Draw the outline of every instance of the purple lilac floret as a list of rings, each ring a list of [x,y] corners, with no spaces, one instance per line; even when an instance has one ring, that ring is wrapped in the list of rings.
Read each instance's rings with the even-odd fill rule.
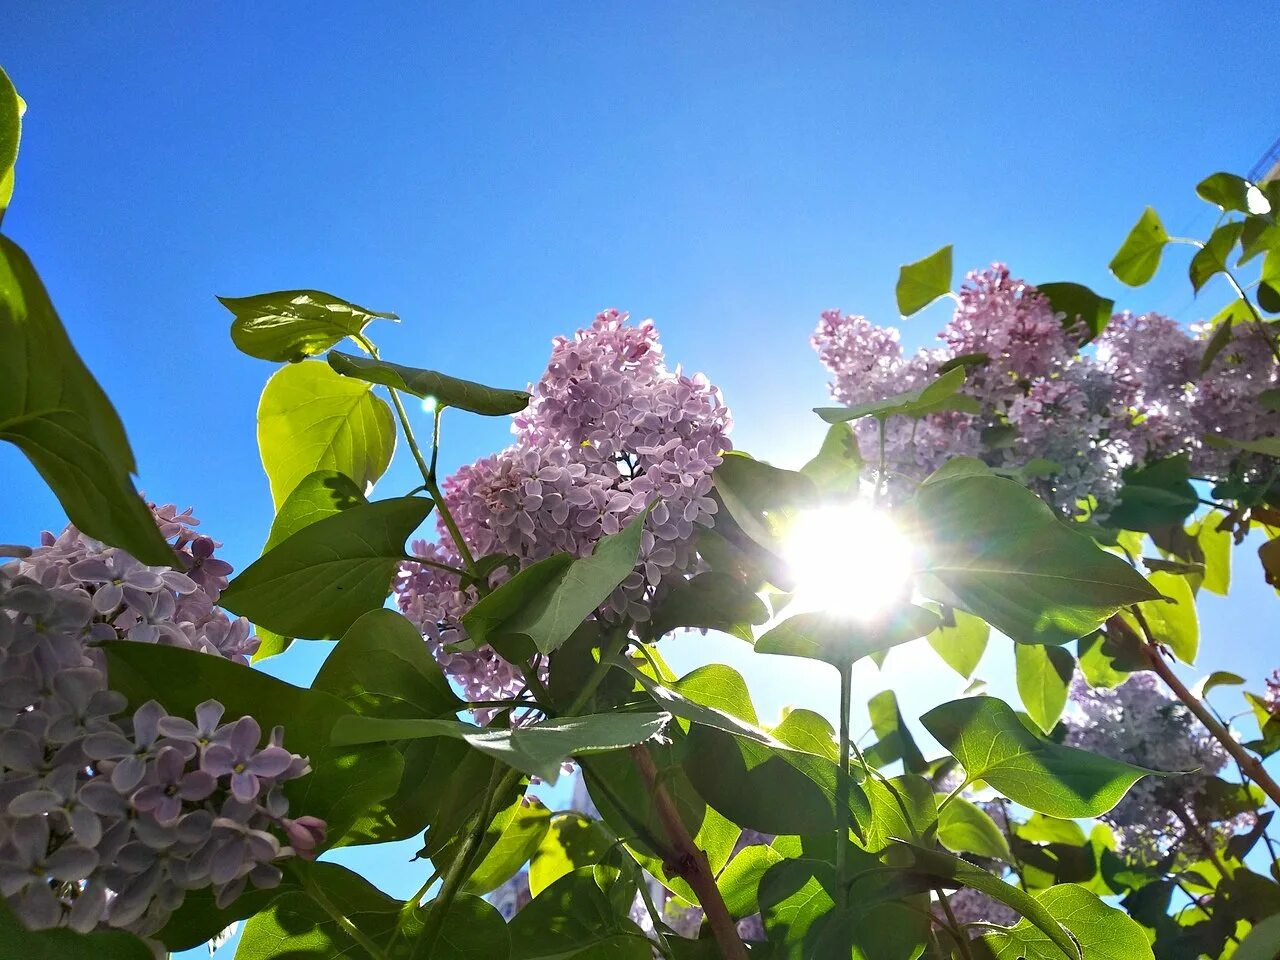
[[[601,537],[615,533],[651,505],[642,534],[638,566],[603,606],[599,616],[645,620],[653,597],[672,582],[697,571],[695,532],[711,524],[717,506],[711,495],[712,472],[730,446],[731,416],[717,389],[701,376],[667,368],[653,322],[629,324],[627,315],[611,309],[598,315],[591,327],[555,340],[546,372],[533,388],[531,405],[513,420],[514,443],[503,451],[463,467],[444,481],[445,500],[474,556],[510,555],[517,569],[561,551],[578,557],[589,554]],[[445,670],[472,700],[508,698],[524,685],[523,665],[510,664],[489,649],[453,653],[447,647],[466,636],[459,619],[477,598],[473,587],[463,591],[456,574],[408,562],[395,583],[400,607],[418,626]],[[441,522],[439,543],[414,543],[416,556],[457,567],[460,561]]]
[[[278,728],[265,740],[252,717],[223,722],[224,706],[213,699],[197,707],[194,720],[169,714],[154,700],[128,714],[125,697],[109,689],[100,642],[121,639],[176,646],[244,663],[258,645],[245,620],[229,618],[216,604],[232,567],[214,556],[217,543],[192,531],[200,521],[169,506],[152,508],[161,531],[174,548],[180,567],[150,567],[69,527],[57,537],[45,533],[39,548],[4,548],[15,559],[0,566],[0,894],[29,928],[64,926],[83,932],[113,926],[146,936],[158,931],[191,890],[211,888],[217,904],[228,905],[250,883],[268,888],[281,880],[279,862],[291,856],[312,856],[324,835],[324,822],[310,816],[289,819],[283,784],[308,772],[307,760],[285,749]]]
[[[1115,688],[1091,688],[1079,674],[1072,681],[1069,710],[1064,716],[1067,745],[1154,770],[1175,772],[1171,776],[1142,778],[1116,806],[1099,818],[1113,827],[1125,852],[1154,860],[1183,845],[1194,856],[1199,856],[1203,844],[1253,826],[1254,816],[1231,809],[1215,810],[1213,805],[1219,794],[1208,791],[1207,782],[1227,766],[1230,756],[1184,705],[1163,693],[1154,674],[1137,672]]]
[[[996,468],[1017,469],[1033,460],[1050,461],[1052,473],[1032,480],[1036,491],[1068,515],[1084,497],[1096,497],[1104,510],[1114,499],[1123,468],[1182,452],[1190,453],[1195,473],[1214,478],[1260,476],[1263,457],[1205,444],[1204,435],[1251,441],[1276,432],[1258,395],[1280,385],[1280,373],[1267,345],[1251,325],[1239,325],[1203,376],[1198,370],[1210,330],[1193,326],[1189,331],[1162,314],[1117,313],[1092,349],[1078,350],[1078,339],[1034,286],[1013,277],[1002,263],[986,269],[969,273],[957,296],[957,308],[939,336],[944,346],[904,356],[897,331],[834,310],[823,313],[811,342],[829,372],[832,398],[848,406],[877,400],[930,383],[945,363],[967,357],[965,393],[978,401],[980,412],[943,411],[919,419],[891,418],[886,425],[886,466],[891,486],[905,490],[954,455],[977,456]],[[878,450],[878,424],[872,417],[853,424],[864,451]]]

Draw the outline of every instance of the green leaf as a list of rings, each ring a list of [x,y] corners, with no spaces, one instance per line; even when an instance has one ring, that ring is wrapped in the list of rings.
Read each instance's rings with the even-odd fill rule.
[[[421,738],[444,737],[460,740],[518,770],[553,783],[558,779],[562,763],[571,756],[612,751],[643,742],[659,734],[670,720],[670,713],[624,713],[618,712],[547,720],[514,729],[483,728],[458,721],[438,719],[397,719],[349,716],[341,718],[334,728],[332,742],[337,746]]]
[[[1246,301],[1240,297],[1231,302],[1210,320],[1211,334],[1207,342],[1199,364],[1199,373],[1202,377],[1212,366],[1217,356],[1232,342],[1234,324],[1248,322],[1252,315]]]
[[[731,518],[751,540],[767,550],[777,552],[780,548],[778,519],[814,502],[818,496],[817,486],[811,477],[802,473],[778,468],[735,450],[726,454],[713,474],[715,489]]]
[[[1106,629],[1080,639],[1078,647],[1078,660],[1080,668],[1091,687],[1113,688],[1126,680],[1130,673],[1149,668],[1149,663],[1142,652],[1140,641],[1131,631]]]
[[[403,497],[354,506],[303,527],[261,557],[231,581],[220,597],[221,606],[282,635],[325,640],[343,635],[361,615],[382,606],[390,590],[392,578],[405,552],[405,541],[418,528],[434,505],[426,498]]]
[[[768,609],[758,595],[738,578],[722,572],[708,571],[687,580],[677,580],[656,603],[651,612],[651,619],[644,628],[649,636],[655,639],[680,628],[700,628],[718,630],[750,643],[753,639],[753,626],[765,623],[769,618]]]
[[[987,695],[947,702],[933,709],[920,718],[927,730],[963,764],[968,782],[983,780],[1019,804],[1054,817],[1069,818],[1095,817],[1112,809],[1136,781],[1154,771],[1113,760],[1091,752],[1058,745],[1034,735],[1006,703]]]
[[[1187,529],[1193,536],[1203,555],[1204,571],[1202,585],[1204,589],[1221,596],[1227,596],[1230,588],[1231,572],[1232,535],[1228,529],[1218,529],[1224,515],[1212,511],[1201,519],[1195,527]]]
[[[1020,643],[1060,644],[1090,633],[1125,604],[1156,598],[1159,594],[1129,563],[1098,548],[1091,540],[1059,519],[1049,506],[1020,484],[992,475],[972,474],[925,482],[917,491],[915,502],[924,554],[922,590],[937,599],[966,609]]]
[[[1242,685],[1246,683],[1245,678],[1237,674],[1227,671],[1214,671],[1197,683],[1195,689],[1197,696],[1202,699],[1212,690],[1220,686],[1227,686]]]
[[[896,289],[897,306],[903,317],[911,316],[934,301],[950,293],[953,271],[953,250],[951,245],[947,245],[919,261],[904,265],[900,269]]]
[[[800,472],[811,479],[821,493],[834,495],[855,494],[859,492],[861,472],[865,464],[852,429],[847,423],[834,423],[828,429],[818,454],[801,468]]]
[[[548,654],[557,649],[610,595],[635,567],[645,520],[648,510],[634,517],[617,533],[600,538],[590,556],[576,559],[554,556],[529,567],[482,599],[462,619],[468,634],[468,649],[490,643],[502,653],[502,646],[494,642],[501,636],[527,637],[541,653]]]
[[[1208,445],[1223,448],[1233,448],[1268,456],[1280,458],[1280,436],[1266,436],[1250,440],[1242,440],[1211,435],[1204,438]]]
[[[882,420],[894,415],[921,417],[945,410],[956,410],[972,413],[978,412],[979,406],[974,398],[958,392],[966,380],[964,367],[956,367],[944,373],[926,385],[879,400],[846,407],[830,407],[814,408],[816,413],[827,423],[834,424],[853,421],[869,416]]]
[[[862,835],[861,846],[870,852],[880,852],[900,838],[919,839],[933,833],[937,827],[939,814],[934,788],[929,780],[917,774],[904,774],[886,780],[875,776],[863,782],[862,789],[867,795],[870,811],[859,823]]]
[[[1250,182],[1236,175],[1224,172],[1217,172],[1202,180],[1196,187],[1196,193],[1204,200],[1219,207],[1223,212],[1234,211],[1249,214],[1248,197]]]
[[[146,564],[172,566],[176,561],[147,506],[135,490],[130,476],[137,469],[123,426],[110,401],[75,350],[37,274],[23,251],[6,237],[0,236],[0,438],[16,445],[44,478],[71,520],[84,534],[121,548]]]
[[[285,747],[310,759],[313,772],[284,786],[294,815],[310,814],[328,821],[327,845],[336,845],[350,825],[371,805],[393,794],[401,780],[401,756],[391,747],[353,749],[331,745],[331,733],[340,718],[349,716],[347,705],[327,692],[296,687],[254,669],[196,651],[128,641],[104,643],[111,689],[124,693],[133,709],[154,698],[172,714],[194,718],[196,706],[213,696],[225,705],[227,721],[251,714],[266,732],[279,724],[286,729]]]
[[[20,142],[22,121],[25,105],[6,73],[0,67],[0,222],[3,217],[12,196],[15,175],[14,170]]]
[[[531,894],[535,898],[561,877],[578,869],[598,863],[614,848],[616,840],[601,821],[592,819],[576,811],[562,811],[551,816],[548,829],[537,847],[529,857],[529,881]]]
[[[431,397],[439,407],[448,406],[487,416],[502,416],[516,413],[526,408],[530,400],[529,394],[523,391],[491,387],[428,370],[405,366],[380,360],[361,358],[335,351],[328,355],[329,365],[341,375],[407,392],[424,399]]]
[[[884,619],[868,622],[821,612],[801,613],[789,618],[763,635],[755,644],[756,652],[821,660],[840,670],[868,655],[924,636],[937,628],[941,622],[935,613],[910,604],[903,604]]]
[[[938,840],[948,849],[956,853],[968,853],[999,860],[1006,863],[1013,861],[1004,833],[987,813],[963,797],[955,796],[940,810],[938,824]]]
[[[431,960],[509,960],[512,945],[507,923],[496,907],[478,897],[463,894],[458,896],[450,906],[432,949]]]
[[[1232,960],[1271,960],[1280,955],[1280,914],[1265,919],[1254,926],[1232,955]]]
[[[1056,313],[1064,313],[1063,325],[1070,332],[1075,332],[1079,323],[1083,328],[1082,345],[1091,341],[1101,334],[1111,320],[1115,304],[1113,300],[1100,296],[1084,285],[1070,282],[1055,282],[1036,285],[1036,290],[1048,300],[1051,307]]]
[[[879,741],[866,751],[866,760],[876,766],[883,766],[901,759],[907,772],[922,772],[927,769],[928,764],[910,732],[893,690],[885,690],[870,698],[867,707],[873,730]]]
[[[1269,313],[1280,313],[1280,250],[1273,248],[1267,254],[1263,263],[1255,296],[1258,304],[1263,310]]]
[[[1195,253],[1189,264],[1189,276],[1194,290],[1198,292],[1211,277],[1229,269],[1228,261],[1234,248],[1241,236],[1243,225],[1240,221],[1229,221],[1216,228],[1204,246]]]
[[[1108,266],[1116,277],[1129,286],[1141,286],[1152,278],[1158,268],[1163,250],[1170,238],[1155,210],[1147,207]]]
[[[757,894],[762,877],[769,868],[783,859],[782,855],[769,844],[754,844],[745,847],[731,859],[716,881],[727,909],[734,918],[747,917],[760,912]]]
[[[341,377],[320,361],[306,361],[280,368],[267,382],[258,407],[258,443],[262,462],[269,481],[273,502],[277,508],[308,474],[318,470],[334,470],[347,476],[366,493],[388,467],[395,447],[396,430],[390,406],[373,394],[371,386]]]
[[[507,881],[528,862],[547,834],[551,817],[550,811],[535,797],[519,797],[516,802],[499,813],[487,830],[481,846],[481,852],[462,887],[463,892],[481,895],[491,892]]]
[[[306,476],[282,503],[273,521],[263,552],[267,552],[303,527],[355,505],[362,505],[368,502],[358,487],[345,475],[335,471],[317,471]],[[260,643],[253,656],[254,662],[285,652],[294,640],[260,627],[257,631]]]
[[[1169,599],[1149,601],[1138,605],[1148,626],[1159,641],[1168,646],[1181,661],[1188,664],[1194,663],[1198,653],[1200,630],[1194,594],[1187,578],[1183,575],[1164,571],[1155,571],[1150,576],[1150,583]],[[1136,630],[1141,632],[1136,620],[1131,612],[1124,610],[1120,615]]]
[[[285,290],[244,297],[217,297],[220,302],[235,316],[231,328],[231,337],[237,348],[247,355],[274,362],[296,362],[323,352],[347,337],[359,335],[368,323],[377,318],[399,321],[396,314],[372,311],[321,291],[311,290]]]
[[[25,960],[155,960],[151,950],[142,940],[127,932],[118,930],[105,930],[87,934],[79,934],[67,928],[59,928],[36,931],[28,930],[14,915],[6,900],[0,897],[0,946],[5,956]]]
[[[942,625],[928,635],[926,639],[935,652],[955,671],[964,679],[971,679],[989,642],[990,628],[985,621],[962,610],[955,610],[951,612],[955,622],[954,626]]]
[[[1036,899],[1052,918],[1069,932],[1079,946],[1070,948],[1053,942],[1042,930],[1025,919],[1006,932],[990,933],[981,940],[996,960],[1061,960],[1082,957],[1086,960],[1153,960],[1154,955],[1142,927],[1121,911],[1109,906],[1083,887],[1075,884],[1061,884],[1039,893]],[[1234,957],[1241,958],[1238,950]]]
[[[1064,708],[1075,666],[1075,658],[1064,648],[1030,644],[1015,644],[1016,680],[1020,696],[1029,716],[1046,734],[1053,730]]]
[[[1118,492],[1119,504],[1111,511],[1106,521],[1109,526],[1148,532],[1172,525],[1180,525],[1199,505],[1198,494],[1189,479],[1190,465],[1187,454],[1179,454],[1143,466],[1126,468],[1123,473],[1123,484]]]
[[[511,936],[512,960],[652,960],[652,943],[626,915],[626,908],[619,909],[615,902],[625,898],[628,908],[634,895],[634,884],[624,880],[617,869],[585,867],[563,876],[517,913],[508,928]]]

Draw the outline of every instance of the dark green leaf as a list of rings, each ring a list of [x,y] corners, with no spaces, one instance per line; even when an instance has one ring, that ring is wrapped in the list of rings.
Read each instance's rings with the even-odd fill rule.
[[[1259,255],[1280,248],[1280,225],[1275,221],[1274,211],[1270,214],[1263,216],[1251,215],[1246,218],[1241,236],[1242,252],[1237,265],[1243,265]]]
[[[497,641],[504,636],[527,637],[541,654],[553,653],[600,606],[635,567],[647,510],[635,517],[617,533],[600,538],[590,556],[574,559],[559,554],[527,568],[478,602],[463,618],[470,649],[488,643],[502,652],[503,646]]]
[[[925,482],[917,491],[915,502],[924,553],[925,593],[954,606],[962,606],[1017,642],[1059,644],[1091,633],[1120,606],[1160,596],[1135,569],[1120,558],[1102,551],[1087,537],[1060,520],[1048,505],[1018,483],[991,475],[972,474]]]
[[[247,355],[275,362],[295,362],[325,351],[346,337],[358,335],[372,319],[399,320],[396,314],[372,311],[321,291],[311,290],[285,290],[244,297],[217,297],[235,317],[231,327],[231,337],[237,348]]]
[[[1179,454],[1144,466],[1127,468],[1123,473],[1123,483],[1118,494],[1120,501],[1107,518],[1107,525],[1138,531],[1150,531],[1171,525],[1180,525],[1199,505],[1198,496],[1189,479],[1190,466],[1187,454]]]
[[[624,899],[629,908],[635,884],[622,878],[617,869],[584,867],[561,877],[519,912],[509,926],[512,948],[511,960],[652,960],[652,943],[626,915],[626,908],[619,909],[615,902]]]
[[[1129,286],[1141,286],[1151,279],[1158,268],[1163,250],[1170,238],[1154,209],[1147,207],[1108,266],[1115,276]]]
[[[1216,228],[1204,246],[1196,252],[1189,264],[1189,276],[1194,290],[1198,292],[1212,276],[1228,270],[1231,254],[1241,235],[1243,224],[1238,221],[1229,221]]]
[[[660,733],[671,718],[667,713],[617,713],[546,720],[514,729],[482,728],[459,721],[436,719],[387,719],[347,715],[335,725],[332,738],[335,745],[345,745],[424,738],[443,737],[460,740],[516,769],[554,783],[559,775],[562,763],[571,756],[612,751],[643,742]]]
[[[896,299],[900,313],[905,317],[912,315],[939,298],[950,293],[953,271],[953,251],[951,245],[947,245],[919,261],[904,265],[900,269],[896,290]]]
[[[1236,175],[1225,172],[1217,172],[1202,180],[1196,187],[1196,192],[1202,199],[1221,208],[1224,212],[1233,211],[1249,213],[1248,203],[1249,181]]]
[[[401,780],[401,757],[392,747],[352,748],[331,746],[331,733],[338,719],[349,715],[347,707],[337,698],[322,691],[299,688],[254,669],[196,651],[119,640],[104,645],[111,688],[125,694],[133,708],[155,698],[172,714],[194,718],[196,706],[213,696],[225,705],[228,720],[251,714],[266,732],[279,724],[286,729],[285,747],[310,759],[313,772],[285,785],[292,815],[310,814],[328,821],[328,845],[336,845],[350,825],[371,805],[393,794]]]
[[[431,398],[440,406],[448,406],[487,416],[501,416],[516,413],[526,408],[531,397],[524,391],[496,388],[449,376],[433,371],[405,366],[380,360],[361,358],[334,351],[328,355],[328,362],[333,369],[344,376],[405,391],[421,398]]]
[[[1280,914],[1263,920],[1254,927],[1240,944],[1232,956],[1232,960],[1273,960],[1280,955]]]
[[[482,895],[491,892],[507,881],[528,862],[547,834],[551,818],[550,812],[537,797],[518,797],[516,801],[498,814],[488,828],[477,857],[462,887],[464,892]],[[453,859],[445,850],[446,862]]]
[[[390,406],[373,394],[371,386],[341,377],[320,361],[306,361],[281,368],[267,381],[258,406],[258,437],[259,451],[277,509],[307,475],[319,470],[332,470],[346,475],[364,492],[387,470],[395,448],[396,430]]]
[[[354,506],[305,526],[262,556],[229,583],[219,599],[223,607],[279,634],[311,639],[330,639],[343,635],[360,616],[383,605],[390,590],[392,577],[405,553],[405,541],[418,528],[432,508],[432,500],[406,496]]]
[[[1109,906],[1083,887],[1075,884],[1061,884],[1039,893],[1036,898],[1041,907],[1074,938],[1079,948],[1054,943],[1043,930],[1025,918],[1007,932],[987,934],[982,940],[996,960],[1061,960],[1083,956],[1084,960],[1153,960],[1152,949],[1141,926],[1121,911]]]
[[[1156,772],[1113,760],[1091,752],[1059,745],[1035,736],[1006,703],[986,695],[953,701],[934,708],[921,718],[923,725],[964,765],[967,781],[984,780],[1015,802],[1053,817],[1074,818],[1097,816],[1113,808],[1140,777]]]
[[[6,73],[0,67],[0,222],[3,217],[11,198],[14,185],[14,169],[19,147],[22,121],[25,105]]]
[[[941,622],[936,613],[905,603],[883,619],[868,622],[827,613],[801,613],[789,618],[763,635],[755,644],[757,653],[774,654],[820,660],[841,669],[874,652],[887,649],[926,635],[937,628]]]
[[[1020,696],[1029,716],[1044,732],[1049,733],[1054,728],[1066,704],[1069,689],[1075,666],[1075,659],[1066,649],[1033,644],[1016,644],[1015,648],[1016,662],[1016,681]]]
[[[990,628],[985,621],[962,610],[953,610],[951,614],[955,622],[954,627],[944,624],[929,634],[926,638],[930,645],[947,664],[965,679],[971,679],[989,642]]]
[[[1256,295],[1258,305],[1265,311],[1269,313],[1280,313],[1280,250],[1273,248],[1266,255],[1260,275]]]
[[[746,536],[766,550],[775,551],[780,550],[778,519],[817,500],[818,492],[814,479],[802,473],[778,468],[740,452],[726,453],[713,475],[716,491],[730,516]]]
[[[430,960],[508,960],[511,954],[511,940],[507,923],[497,908],[479,897],[464,894],[457,897],[450,906],[432,950]]]
[[[651,612],[650,620],[645,628],[649,636],[655,639],[680,628],[702,628],[722,631],[750,643],[753,639],[753,626],[765,623],[769,618],[768,609],[758,595],[737,577],[724,573],[709,571],[687,580],[677,580],[659,600]]]
[[[866,753],[867,761],[876,766],[884,766],[899,760],[903,761],[905,769],[910,772],[922,772],[929,767],[908,727],[893,690],[885,690],[875,695],[868,701],[867,708],[873,731],[879,739]]]
[[[1280,458],[1280,436],[1265,436],[1250,440],[1242,440],[1209,435],[1204,438],[1207,445],[1222,448],[1232,448],[1273,457]]]
[[[825,421],[832,424],[854,421],[870,415],[882,420],[894,415],[921,417],[945,410],[958,410],[971,413],[978,412],[978,402],[968,395],[957,393],[966,380],[964,367],[956,367],[942,374],[936,379],[921,387],[885,398],[848,407],[829,407],[815,408],[815,412]]]
[[[1081,343],[1088,343],[1101,334],[1111,320],[1115,301],[1100,296],[1087,287],[1080,284],[1069,282],[1054,282],[1037,285],[1037,291],[1046,298],[1055,312],[1064,314],[1063,325],[1070,332],[1083,332]]]
[[[28,931],[13,914],[5,899],[0,896],[0,955],[15,960],[110,960],[155,960],[151,950],[142,940],[127,932],[118,930],[106,930],[82,935],[66,928]]]
[[[1252,316],[1245,300],[1237,298],[1220,311],[1210,322],[1211,334],[1206,344],[1199,366],[1199,373],[1203,376],[1212,366],[1216,357],[1232,342],[1234,324],[1248,322]]]
[[[938,840],[948,849],[956,853],[968,853],[999,860],[1006,863],[1013,862],[1005,835],[992,818],[980,808],[962,797],[957,796],[950,799],[939,813],[938,828]]]
[[[859,491],[861,474],[864,464],[853,430],[847,423],[834,423],[828,429],[822,445],[817,455],[802,467],[800,472],[811,479],[820,492],[834,495],[855,494]]]
[[[122,423],[106,395],[77,354],[37,274],[23,251],[7,238],[0,236],[0,438],[18,446],[52,489],[72,523],[89,536],[125,550],[144,563],[171,566],[176,562],[172,551],[161,536],[150,510],[135,490],[130,475],[137,469]],[[0,110],[6,92],[0,88]]]

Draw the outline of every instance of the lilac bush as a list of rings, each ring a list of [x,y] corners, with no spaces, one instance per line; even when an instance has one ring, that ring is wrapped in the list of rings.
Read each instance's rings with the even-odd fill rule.
[[[325,825],[311,817],[290,818],[282,784],[309,772],[308,760],[285,749],[280,727],[263,743],[262,731],[251,716],[228,721],[217,699],[199,705],[194,720],[170,715],[153,699],[127,715],[125,696],[109,688],[100,643],[114,639],[175,646],[244,663],[258,644],[244,618],[232,619],[216,605],[232,567],[214,556],[216,543],[192,530],[200,521],[169,506],[152,509],[163,536],[172,543],[181,568],[146,566],[120,549],[105,546],[70,526],[56,537],[46,533],[37,549],[5,548],[12,560],[0,566],[0,831],[0,893],[33,930],[64,925],[81,932],[112,926],[145,935],[156,932],[192,889],[211,888],[219,905],[231,903],[250,884],[266,888],[280,883],[282,859],[312,853]]]

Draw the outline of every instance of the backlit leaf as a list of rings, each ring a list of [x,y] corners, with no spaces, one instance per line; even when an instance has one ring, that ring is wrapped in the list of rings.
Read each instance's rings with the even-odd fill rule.
[[[955,610],[951,612],[955,622],[954,627],[943,624],[929,634],[926,639],[935,652],[955,671],[965,679],[971,679],[988,644],[990,628],[985,621],[962,610]]]
[[[234,315],[231,331],[232,340],[243,353],[265,360],[279,362],[295,362],[325,351],[348,336],[359,334],[372,319],[398,320],[396,314],[372,311],[318,290],[284,290],[243,297],[218,297],[219,301]]]
[[[1083,887],[1076,884],[1061,884],[1043,891],[1035,898],[1049,915],[1070,933],[1080,948],[1067,950],[1064,945],[1056,944],[1038,927],[1025,918],[1007,932],[989,933],[982,940],[996,960],[1068,960],[1083,956],[1084,960],[1153,960],[1153,952],[1142,927],[1123,912],[1106,904]]]
[[[926,385],[878,400],[845,407],[827,407],[815,408],[815,412],[826,422],[832,424],[850,422],[869,416],[883,420],[894,415],[921,417],[945,410],[956,410],[973,413],[979,410],[977,401],[968,395],[957,393],[966,380],[964,367],[956,367],[944,373]]]
[[[1029,716],[1046,733],[1051,732],[1058,720],[1067,701],[1069,688],[1075,666],[1075,658],[1064,648],[1032,644],[1016,644],[1015,648],[1017,685],[1020,696]]]
[[[1068,331],[1081,334],[1081,343],[1088,343],[1098,336],[1110,322],[1115,305],[1113,300],[1100,296],[1087,287],[1077,283],[1067,282],[1039,283],[1035,289],[1047,299],[1055,312],[1065,314],[1061,322]]]
[[[903,604],[888,617],[872,622],[820,612],[801,613],[787,619],[763,635],[755,644],[757,653],[791,656],[820,660],[842,669],[866,656],[926,635],[938,627],[940,621],[935,613],[910,604]]]
[[[896,299],[900,313],[905,317],[912,315],[939,298],[950,292],[953,272],[953,250],[951,245],[947,245],[919,261],[904,265],[900,269],[896,289]]]
[[[1163,250],[1170,238],[1155,210],[1147,207],[1110,263],[1110,269],[1115,276],[1129,286],[1140,286],[1149,281],[1158,269]]]
[[[528,405],[530,398],[525,391],[495,388],[428,370],[410,367],[375,359],[361,358],[334,351],[328,355],[329,366],[344,376],[405,391],[421,398],[431,398],[440,406],[448,406],[487,416],[501,416],[519,412]]]
[[[938,815],[938,840],[948,849],[956,853],[968,853],[1012,863],[1007,840],[1001,829],[989,815],[976,805],[957,795],[944,805]]]

